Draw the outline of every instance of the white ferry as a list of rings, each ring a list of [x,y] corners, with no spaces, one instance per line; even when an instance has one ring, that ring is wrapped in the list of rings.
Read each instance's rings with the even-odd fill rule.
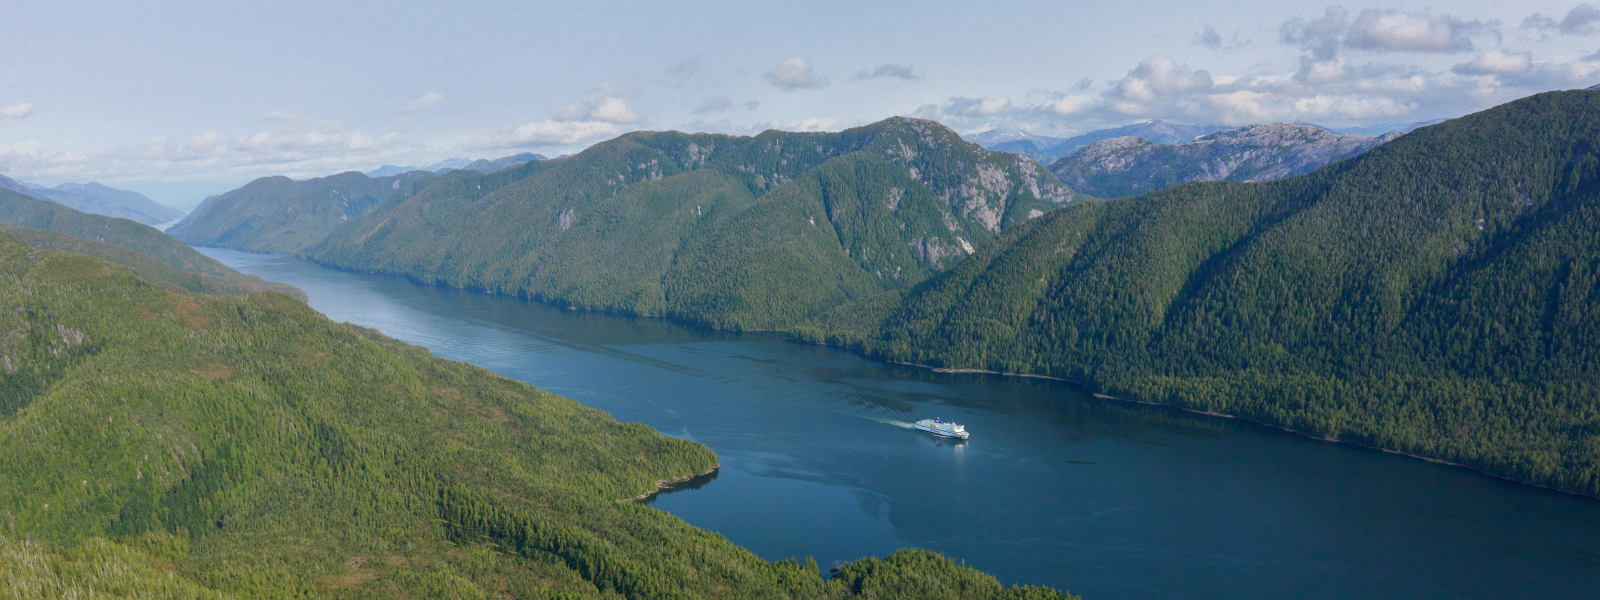
[[[969,433],[965,430],[964,426],[951,422],[947,422],[937,419],[926,419],[916,422],[914,428],[918,430],[941,436],[963,439],[968,439]]]

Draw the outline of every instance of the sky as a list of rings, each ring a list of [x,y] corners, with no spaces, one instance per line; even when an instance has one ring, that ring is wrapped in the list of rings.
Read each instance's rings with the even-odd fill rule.
[[[937,120],[965,135],[1000,127],[1059,137],[1153,119],[1195,124],[1312,123],[1335,128],[1409,123],[1467,114],[1534,93],[1600,84],[1600,5],[1565,2],[1324,2],[1168,1],[959,3],[951,2],[528,2],[103,2],[24,0],[0,9],[8,26],[0,41],[0,174],[41,185],[96,181],[181,207],[263,176],[313,177],[383,165],[419,166],[451,158],[491,158],[529,151],[557,157],[633,130],[671,130],[751,135],[765,130],[834,131],[899,115]]]

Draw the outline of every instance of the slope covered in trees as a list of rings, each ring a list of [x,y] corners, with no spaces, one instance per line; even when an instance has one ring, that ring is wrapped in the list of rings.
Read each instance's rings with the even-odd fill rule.
[[[717,458],[704,446],[672,438],[469,365],[445,361],[373,331],[334,323],[286,296],[267,292],[234,298],[178,295],[92,257],[35,249],[0,233],[0,350],[0,510],[0,592],[22,597],[335,598],[453,597],[616,598],[840,598],[874,589],[870,598],[936,594],[966,598],[1064,598],[1059,592],[1029,588],[1002,589],[988,577],[923,552],[862,564],[847,581],[824,581],[811,562],[766,562],[721,538],[647,506],[617,501],[655,488],[657,481],[713,468]]]
[[[1600,492],[1600,227],[1600,91],[1546,93],[1416,131],[1354,158],[1307,175],[1259,184],[1193,183],[1138,197],[1070,206],[1006,233],[1003,239],[915,290],[903,303],[867,303],[831,313],[801,332],[804,337],[851,346],[885,358],[940,366],[1050,375],[1075,380],[1116,395],[1241,416],[1328,437],[1462,463],[1488,472],[1590,495]]]
[[[67,238],[34,233],[22,233],[28,242],[40,247],[95,255],[168,285],[194,292],[209,293],[232,293],[240,291],[275,290],[304,299],[303,292],[291,286],[240,273],[198,252],[179,241],[149,226],[124,219],[82,213],[56,203],[0,189],[0,224],[66,234]],[[98,242],[130,250],[164,264],[177,272],[168,271],[132,255],[118,252],[90,242]]]
[[[169,229],[169,234],[192,245],[218,247],[254,252],[289,253],[317,243],[346,220],[365,214],[393,196],[426,184],[436,178],[432,172],[416,171],[384,177],[372,177],[353,171],[298,182],[282,176],[260,178],[240,188],[208,199],[182,221]]]
[[[1014,154],[987,152],[934,122],[898,118],[838,133],[791,133],[770,131],[754,137],[658,132],[632,133],[565,159],[539,161],[488,175],[456,171],[414,194],[399,195],[378,209],[343,226],[305,254],[320,262],[350,269],[401,274],[431,283],[522,295],[573,306],[673,317],[724,328],[782,328],[852,300],[905,289],[948,267],[1002,231],[1078,197],[1045,169]]]

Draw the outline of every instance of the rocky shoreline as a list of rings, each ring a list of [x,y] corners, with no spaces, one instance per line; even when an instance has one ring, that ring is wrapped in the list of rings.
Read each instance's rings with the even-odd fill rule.
[[[636,502],[644,500],[669,489],[672,485],[689,481],[695,478],[712,474],[720,469],[720,465],[716,465],[704,472],[680,476],[675,478],[661,480],[655,481],[655,489],[631,498],[618,499],[617,502],[621,503],[626,502]]]

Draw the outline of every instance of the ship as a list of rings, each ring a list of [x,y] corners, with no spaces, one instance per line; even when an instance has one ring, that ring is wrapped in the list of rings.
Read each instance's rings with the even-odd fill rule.
[[[969,433],[965,430],[964,426],[951,422],[946,422],[941,419],[924,419],[915,423],[914,429],[945,437],[957,438],[963,440],[968,439]]]

